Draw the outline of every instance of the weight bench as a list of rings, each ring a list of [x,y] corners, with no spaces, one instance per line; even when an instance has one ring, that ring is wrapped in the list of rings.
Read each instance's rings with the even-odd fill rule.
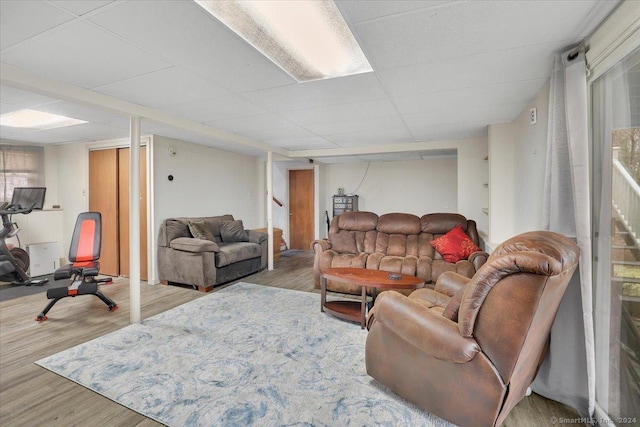
[[[51,300],[42,312],[37,316],[36,321],[41,322],[47,320],[47,312],[60,300],[67,297],[74,297],[82,295],[95,295],[108,306],[109,311],[114,311],[118,308],[117,304],[98,290],[98,283],[111,283],[113,278],[95,279],[99,272],[99,261],[101,246],[101,214],[97,212],[85,212],[78,215],[74,230],[69,255],[70,264],[65,265],[54,271],[54,281],[72,278],[70,286],[54,288],[47,290],[47,298]]]

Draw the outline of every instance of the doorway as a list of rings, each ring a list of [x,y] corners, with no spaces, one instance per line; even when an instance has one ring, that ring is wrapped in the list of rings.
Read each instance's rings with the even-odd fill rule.
[[[102,216],[102,246],[100,262],[102,274],[128,277],[130,273],[129,264],[129,161],[130,148],[111,148],[102,150],[89,151],[89,210],[100,212]],[[143,281],[148,279],[147,256],[147,240],[146,147],[142,146],[140,150],[140,277]]]
[[[289,170],[289,231],[290,249],[310,250],[310,246],[314,238],[314,171],[310,169],[302,170]]]

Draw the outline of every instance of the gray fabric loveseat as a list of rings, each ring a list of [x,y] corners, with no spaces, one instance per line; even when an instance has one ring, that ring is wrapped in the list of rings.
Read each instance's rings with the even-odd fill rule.
[[[267,263],[267,234],[251,230],[244,230],[242,222],[234,220],[232,214],[214,217],[182,218],[167,218],[161,224],[158,241],[158,256],[159,278],[163,284],[175,283],[191,285],[203,292],[208,292],[216,285],[228,282],[253,273],[265,268]]]

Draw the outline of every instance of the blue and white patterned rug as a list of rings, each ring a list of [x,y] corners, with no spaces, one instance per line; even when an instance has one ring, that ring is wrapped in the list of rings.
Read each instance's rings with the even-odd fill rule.
[[[37,364],[109,398],[116,402],[159,422],[173,426],[279,426],[283,425],[338,426],[372,426],[376,425],[409,426],[451,426],[446,421],[424,412],[393,394],[366,374],[364,356],[366,333],[359,325],[342,321],[320,312],[320,295],[244,283],[238,283],[133,325],[40,360]]]

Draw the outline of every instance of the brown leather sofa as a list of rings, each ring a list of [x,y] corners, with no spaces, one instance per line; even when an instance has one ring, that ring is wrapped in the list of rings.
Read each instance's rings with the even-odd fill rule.
[[[313,271],[315,288],[320,288],[320,274],[323,269],[337,267],[349,267],[373,269],[413,275],[421,278],[432,285],[443,272],[452,271],[470,277],[485,263],[489,255],[483,251],[473,253],[467,259],[452,263],[445,261],[429,242],[445,234],[459,224],[475,245],[479,245],[479,239],[475,221],[466,219],[463,215],[451,213],[440,213],[428,214],[421,217],[405,213],[390,213],[379,216],[371,212],[346,212],[333,218],[330,225],[329,238],[312,242],[311,248],[315,252]],[[328,281],[327,289],[331,291],[359,295],[362,289],[358,286]]]
[[[508,240],[494,250],[489,259],[471,279],[452,273],[442,274],[433,289],[419,289],[407,297],[391,290],[381,294],[368,318],[369,331],[366,344],[366,366],[368,374],[398,394],[427,411],[461,426],[489,426],[500,425],[512,409],[524,396],[546,354],[550,330],[566,287],[578,264],[579,248],[573,241],[561,235],[546,231],[523,233]]]

